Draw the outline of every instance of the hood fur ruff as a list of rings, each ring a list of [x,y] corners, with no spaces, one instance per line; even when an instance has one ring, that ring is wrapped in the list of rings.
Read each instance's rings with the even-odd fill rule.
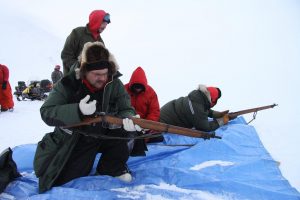
[[[211,105],[211,96],[209,91],[208,91],[206,86],[202,84],[199,84],[197,90],[199,90],[205,94],[208,99],[208,100]]]

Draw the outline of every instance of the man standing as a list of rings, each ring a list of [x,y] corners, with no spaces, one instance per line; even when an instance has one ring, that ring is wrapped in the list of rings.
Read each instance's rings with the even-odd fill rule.
[[[121,75],[118,70],[108,51],[101,42],[89,42],[84,45],[81,57],[81,61],[79,70],[73,70],[60,81],[56,85],[45,102],[40,109],[42,118],[47,125],[52,126],[56,126],[54,132],[45,135],[43,139],[39,142],[34,159],[34,167],[36,176],[39,178],[39,191],[43,192],[54,186],[58,186],[79,177],[88,176],[92,168],[97,153],[102,153],[96,169],[98,175],[107,175],[115,177],[127,182],[131,181],[132,177],[126,163],[129,156],[129,152],[127,144],[128,140],[118,139],[104,139],[103,136],[116,137],[124,137],[128,136],[128,132],[141,131],[141,129],[138,125],[134,125],[132,120],[128,118],[137,115],[131,106],[129,96],[119,78]],[[78,128],[62,128],[65,126],[72,125],[80,122],[87,116],[91,117],[99,115],[100,112],[123,118],[123,127],[113,124],[100,123],[87,126],[82,126]]]
[[[63,62],[63,72],[64,76],[66,76],[70,70],[71,66],[75,63],[78,62],[78,57],[80,54],[85,43],[88,42],[101,41],[104,45],[104,43],[100,35],[105,29],[106,27],[110,22],[110,15],[103,10],[95,10],[90,13],[89,18],[89,23],[84,27],[78,27],[72,30],[72,31],[66,40],[62,51],[61,54],[61,58]]]
[[[60,70],[60,65],[56,65],[53,72],[51,73],[51,77],[53,84],[57,83],[62,77],[63,79],[63,74]]]
[[[0,64],[0,111],[3,112],[10,110],[12,113],[14,105],[12,93],[11,87],[9,81],[9,70],[7,67],[7,66]]]
[[[199,85],[199,87],[188,94],[188,96],[179,98],[171,101],[164,105],[161,109],[160,121],[169,124],[183,127],[188,128],[194,128],[201,131],[213,131],[223,125],[227,124],[229,120],[228,111],[220,112],[210,109],[215,106],[218,100],[221,96],[221,90],[216,87],[207,87],[204,85]],[[213,120],[209,120],[208,117],[214,118]]]

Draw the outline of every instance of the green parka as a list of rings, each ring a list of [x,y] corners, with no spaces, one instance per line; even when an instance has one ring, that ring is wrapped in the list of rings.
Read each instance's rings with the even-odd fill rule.
[[[91,101],[95,99],[102,104],[97,105],[97,112],[103,112],[121,117],[127,117],[135,115],[135,111],[130,104],[130,98],[124,87],[123,83],[117,78],[122,75],[118,72],[114,75],[110,82],[106,84],[103,93],[96,94],[89,92],[80,79],[75,79],[76,71],[71,71],[68,76],[64,77],[61,81],[57,83],[47,99],[40,109],[41,116],[45,123],[50,126],[55,126],[54,132],[46,134],[38,144],[34,160],[34,168],[36,176],[39,178],[39,192],[43,192],[51,188],[62,170],[79,138],[79,134],[73,129],[63,129],[59,127],[80,123],[83,117],[79,109],[79,100],[89,94],[91,97]],[[87,133],[97,131],[89,126],[81,129],[81,130]]]
[[[206,89],[201,88],[201,89],[194,90],[188,94],[188,96],[179,98],[171,101],[166,104],[161,108],[160,115],[160,121],[164,123],[187,128],[194,128],[198,130],[210,132],[215,130],[220,127],[216,120],[209,121],[207,117],[216,118],[220,117],[219,112],[211,110],[210,101],[207,95],[207,91],[202,91]]]
[[[65,77],[70,70],[70,68],[74,63],[78,62],[78,57],[82,51],[83,47],[86,42],[92,42],[99,41],[103,43],[104,45],[104,43],[100,35],[98,39],[96,41],[88,27],[88,23],[85,27],[78,27],[72,30],[70,34],[67,38],[64,45],[63,49],[61,53],[61,57],[63,64],[63,73]]]

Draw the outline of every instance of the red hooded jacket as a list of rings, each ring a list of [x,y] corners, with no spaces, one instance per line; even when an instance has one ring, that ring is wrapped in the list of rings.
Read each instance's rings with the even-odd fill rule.
[[[0,84],[4,83],[2,82],[7,82],[9,78],[9,72],[8,68],[4,65],[1,65],[0,63]]]
[[[12,94],[11,87],[9,83],[9,69],[4,65],[0,64],[0,102],[1,108],[2,110],[6,110],[14,107],[13,97]],[[1,88],[3,87],[3,83],[6,83],[6,87],[5,89]]]
[[[100,36],[99,35],[99,31],[98,31],[103,21],[104,17],[107,13],[103,10],[94,10],[94,11],[90,13],[89,17],[89,21],[88,25],[89,29],[93,36],[95,40],[98,40]]]
[[[152,87],[148,85],[146,76],[144,70],[140,67],[138,67],[133,73],[131,77],[130,82],[125,85],[125,87],[131,98],[131,103],[134,108],[141,118],[149,120],[158,121],[159,121],[160,113],[160,109],[157,95],[153,88]],[[145,90],[138,94],[133,93],[130,89],[133,84],[134,84],[137,83],[144,85],[145,89]]]

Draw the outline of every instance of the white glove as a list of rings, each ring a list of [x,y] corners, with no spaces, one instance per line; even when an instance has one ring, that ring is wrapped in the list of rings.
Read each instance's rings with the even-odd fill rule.
[[[123,120],[123,128],[127,131],[131,132],[134,131],[138,131],[138,132],[142,131],[142,128],[138,125],[134,124],[132,119],[126,118],[124,119]]]
[[[90,98],[90,95],[87,95],[86,97],[81,100],[79,104],[79,108],[82,114],[85,115],[89,115],[93,114],[96,110],[96,105],[97,101],[95,100],[94,100],[91,102],[87,103]]]

